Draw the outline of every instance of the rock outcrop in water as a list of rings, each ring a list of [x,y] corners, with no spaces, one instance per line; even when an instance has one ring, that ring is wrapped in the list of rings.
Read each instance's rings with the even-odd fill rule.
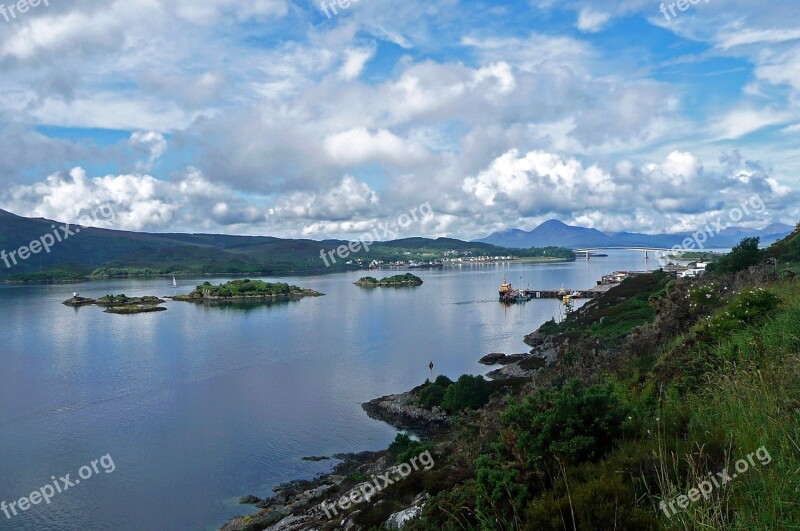
[[[86,298],[76,295],[69,299],[63,302],[63,304],[75,308],[95,305],[105,308],[104,313],[121,314],[131,314],[148,313],[165,311],[168,309],[160,305],[167,301],[154,296],[134,297],[128,297],[123,294],[121,295],[109,295],[96,299]]]
[[[410,431],[424,437],[430,436],[450,428],[450,422],[447,416],[440,408],[436,407],[430,410],[420,407],[417,402],[415,390],[409,392],[381,397],[362,404],[362,408],[371,418],[385,422],[396,428]]]

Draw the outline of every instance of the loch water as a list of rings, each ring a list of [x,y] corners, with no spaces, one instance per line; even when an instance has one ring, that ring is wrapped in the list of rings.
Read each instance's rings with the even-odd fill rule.
[[[498,285],[505,279],[522,288],[583,290],[592,287],[602,275],[618,270],[644,270],[659,267],[638,252],[610,251],[608,257],[570,263],[468,265],[416,272],[425,282],[417,288],[366,290],[352,285],[364,272],[276,279],[323,292],[327,296],[280,303],[209,306],[168,301],[166,312],[135,315],[106,315],[98,307],[72,308],[60,304],[77,290],[86,298],[121,293],[131,296],[185,294],[202,281],[223,282],[227,279],[180,279],[176,291],[170,279],[96,281],[78,285],[0,286],[0,501],[14,502],[69,472],[74,481],[80,468],[109,453],[115,470],[97,474],[10,519],[0,512],[0,529],[24,530],[157,529],[216,529],[231,517],[253,511],[236,503],[241,495],[267,496],[276,484],[329,470],[330,462],[309,463],[301,457],[386,448],[397,431],[366,416],[359,404],[373,398],[410,389],[427,379],[431,360],[436,375],[484,374],[492,369],[477,364],[480,357],[491,352],[526,353],[523,337],[562,311],[561,303],[551,300],[506,306],[497,302]]]

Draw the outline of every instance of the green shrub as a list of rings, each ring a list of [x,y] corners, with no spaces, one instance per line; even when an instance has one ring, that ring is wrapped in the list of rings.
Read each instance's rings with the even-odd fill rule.
[[[611,449],[614,442],[630,426],[628,408],[622,404],[610,384],[584,387],[576,380],[571,380],[561,387],[548,390],[542,390],[534,397],[530,397],[522,403],[510,405],[503,416],[503,420],[517,435],[517,449],[525,454],[530,466],[540,457],[551,458],[555,457],[573,463],[600,458]]]
[[[714,343],[729,338],[731,333],[757,322],[778,307],[779,299],[774,293],[759,288],[745,291],[739,294],[725,307],[699,324],[696,330],[697,338],[705,342]]]
[[[752,237],[744,239],[732,249],[731,253],[723,257],[716,263],[709,264],[708,271],[723,274],[735,273],[744,270],[761,262],[764,256],[764,252],[759,249],[760,238],[756,237]]]
[[[446,389],[441,407],[450,414],[458,413],[466,409],[478,409],[484,406],[488,401],[491,394],[491,385],[481,376],[462,375],[457,381]]]
[[[417,404],[426,409],[431,409],[436,406],[441,406],[447,388],[455,383],[445,375],[439,375],[433,383],[427,380],[418,393]]]
[[[446,391],[445,387],[435,384],[429,384],[420,391],[417,403],[422,407],[426,409],[431,409],[435,407],[441,406]]]
[[[482,455],[476,460],[476,495],[476,510],[478,518],[483,524],[483,528],[504,528],[511,529],[516,527],[513,523],[514,518],[523,508],[528,495],[528,489],[520,470],[514,463],[510,463],[505,460],[502,445],[496,444],[494,450],[490,453]]]
[[[388,449],[388,453],[394,457],[397,463],[404,463],[408,462],[413,458],[427,451],[431,451],[434,447],[431,443],[416,441],[412,439],[406,434],[400,433],[396,435],[395,441],[391,443]]]
[[[453,384],[454,382],[446,376],[444,375],[438,375],[434,382],[435,384],[446,388]]]
[[[635,531],[657,529],[657,522],[653,512],[636,506],[636,496],[630,486],[617,474],[595,478],[583,483],[572,484],[570,494],[556,495],[551,490],[530,502],[525,515],[525,525],[523,529],[532,531],[573,529],[573,514],[574,516],[574,528],[590,530],[603,530],[610,529]]]

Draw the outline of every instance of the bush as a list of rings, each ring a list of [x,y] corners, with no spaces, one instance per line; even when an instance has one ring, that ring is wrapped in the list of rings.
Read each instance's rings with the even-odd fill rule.
[[[653,512],[636,506],[636,496],[630,486],[617,474],[600,477],[572,486],[572,492],[568,495],[557,496],[550,491],[532,501],[527,508],[524,530],[560,530],[573,528],[572,515],[574,514],[576,529],[652,530],[659,528]]]
[[[744,270],[761,262],[765,253],[759,249],[760,237],[752,237],[744,239],[732,249],[731,253],[721,258],[719,261],[708,266],[708,271],[724,274],[731,273],[735,273]]]
[[[394,457],[397,463],[407,463],[413,458],[427,451],[434,449],[432,444],[425,442],[416,441],[412,439],[406,434],[400,433],[396,435],[395,441],[391,443],[388,449],[388,453]]]
[[[433,383],[427,380],[418,393],[417,404],[421,407],[428,409],[441,406],[447,388],[455,383],[445,375],[439,375]]]
[[[487,403],[491,394],[491,385],[481,376],[462,375],[457,382],[447,388],[442,401],[441,406],[447,413],[452,414],[460,412],[466,409],[479,409]]]
[[[699,324],[696,331],[698,339],[710,343],[721,341],[729,337],[731,333],[758,321],[776,308],[779,303],[779,299],[774,293],[760,289],[750,289],[738,295],[724,308]]]
[[[445,387],[435,384],[429,384],[420,391],[417,404],[426,409],[431,409],[435,407],[441,406],[446,391]]]
[[[615,440],[623,434],[628,425],[629,408],[623,405],[615,393],[612,385],[596,385],[584,388],[577,380],[572,380],[559,388],[542,390],[534,397],[530,397],[523,403],[510,405],[502,419],[517,435],[517,449],[526,456],[530,467],[540,457],[551,458],[555,457],[573,463],[600,458],[611,449]]]

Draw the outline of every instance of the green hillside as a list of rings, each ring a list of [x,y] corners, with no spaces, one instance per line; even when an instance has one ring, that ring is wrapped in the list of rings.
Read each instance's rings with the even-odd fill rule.
[[[404,525],[409,531],[520,530],[790,529],[800,528],[800,337],[800,278],[787,270],[798,263],[799,230],[763,252],[745,240],[721,269],[698,279],[674,279],[661,272],[631,278],[556,324],[553,320],[526,338],[536,354],[551,360],[529,383],[488,387],[482,378],[462,377],[455,383],[442,376],[409,392],[422,408],[442,407],[451,417],[452,429],[417,442],[400,434],[386,453],[398,465],[427,450],[434,457],[435,467],[415,472],[411,477],[378,493],[368,509],[345,511],[338,518],[360,529],[381,529],[389,517],[429,497],[417,517]],[[263,529],[283,517],[313,514],[313,510],[289,507],[281,514],[262,513],[241,519],[248,529]],[[352,482],[327,495],[333,499],[346,493]],[[319,529],[336,529],[339,522],[320,521]]]
[[[5,250],[10,267],[0,260],[0,280],[21,281],[66,281],[96,277],[113,277],[139,275],[210,275],[233,274],[252,275],[311,274],[363,267],[372,260],[395,261],[442,259],[448,251],[457,251],[460,256],[496,255],[541,256],[564,259],[574,259],[572,252],[565,249],[531,250],[510,250],[486,244],[465,242],[453,239],[435,239],[415,238],[374,244],[367,253],[364,249],[325,265],[320,252],[335,250],[349,242],[337,240],[316,241],[303,239],[283,239],[271,237],[200,234],[153,234],[90,228],[85,228],[52,246],[49,253],[42,251],[29,257],[14,264],[9,254],[49,234],[61,234],[59,221],[25,218],[0,210],[0,250]]]

